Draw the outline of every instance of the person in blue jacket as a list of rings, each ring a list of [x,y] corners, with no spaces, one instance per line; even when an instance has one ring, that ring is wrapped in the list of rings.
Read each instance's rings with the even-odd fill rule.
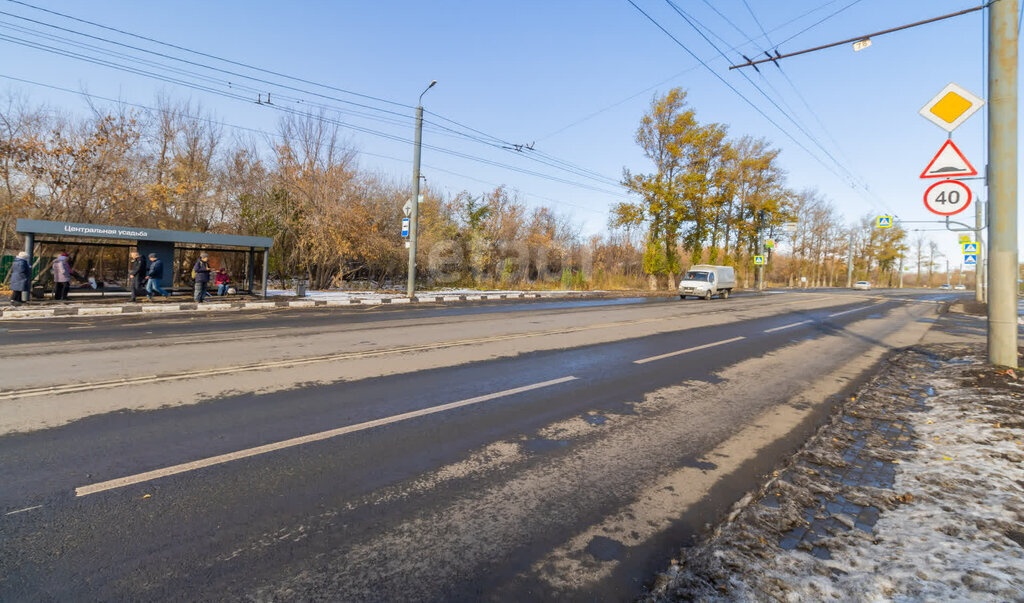
[[[31,289],[31,271],[28,261],[29,255],[23,251],[18,253],[12,265],[10,281],[10,287],[12,291],[11,302],[17,306],[29,301],[29,292]]]
[[[146,281],[146,289],[147,297],[151,302],[154,297],[154,293],[167,297],[168,293],[161,288],[160,284],[163,273],[163,267],[162,262],[154,252],[148,255],[150,263],[147,270]]]

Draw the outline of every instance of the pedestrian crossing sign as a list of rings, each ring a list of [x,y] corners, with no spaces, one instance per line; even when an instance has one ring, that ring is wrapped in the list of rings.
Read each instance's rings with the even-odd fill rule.
[[[973,242],[967,241],[962,243],[962,251],[965,255],[978,253],[978,242]]]
[[[877,227],[882,228],[892,228],[892,216],[879,216],[877,219]]]
[[[964,254],[964,265],[977,265],[977,254]]]
[[[763,265],[767,262],[765,262],[765,257],[760,255],[756,255],[758,256],[754,256],[754,264],[757,265]]]

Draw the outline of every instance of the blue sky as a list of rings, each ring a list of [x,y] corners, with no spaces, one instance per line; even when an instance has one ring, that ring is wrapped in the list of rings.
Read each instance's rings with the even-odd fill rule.
[[[440,83],[423,98],[428,113],[424,144],[502,164],[497,166],[427,148],[422,156],[428,185],[453,194],[464,189],[479,193],[502,183],[518,190],[528,202],[549,205],[581,222],[587,234],[605,229],[608,207],[626,195],[615,183],[625,167],[637,172],[650,169],[632,139],[638,122],[654,94],[678,85],[686,90],[700,121],[727,123],[731,136],[762,135],[782,150],[781,160],[793,188],[817,188],[852,221],[866,214],[892,213],[904,220],[934,220],[921,203],[926,183],[917,177],[947,136],[917,111],[949,81],[984,97],[983,11],[873,39],[872,47],[856,53],[847,45],[761,67],[761,72],[733,70],[664,0],[633,0],[787,132],[783,133],[708,71],[625,0],[420,1],[176,2],[29,0],[30,4],[198,51],[398,103],[394,105],[261,74],[0,0],[0,34],[40,41],[38,34],[10,28],[28,28],[100,46],[107,44],[11,16],[16,15],[326,95],[329,99],[148,56],[152,60],[206,74],[215,88],[250,100],[233,100],[0,40],[0,74],[149,106],[159,92],[198,103],[228,124],[273,131],[283,109],[304,110],[316,101],[369,115],[340,114],[340,120],[390,137],[349,130],[348,141],[362,153],[360,164],[404,182],[411,174],[412,105],[432,78]],[[974,0],[901,1],[881,0],[677,0],[677,5],[705,26],[710,37],[736,62],[771,48],[787,53],[971,7]],[[953,139],[979,171],[983,170],[985,113],[976,114],[954,133]],[[69,111],[83,114],[87,107],[79,96],[0,78],[0,85]],[[439,115],[511,144],[535,143],[535,151],[519,153],[452,135],[438,126],[461,129]],[[959,263],[955,233],[931,232],[946,254]],[[528,158],[564,162],[586,169],[572,174]],[[260,88],[271,93],[277,107],[269,108],[253,102]],[[511,170],[508,166],[547,174],[567,183]],[[754,84],[780,105],[799,127],[763,97]],[[353,101],[399,114],[362,108],[340,101]],[[985,198],[984,188],[972,182],[976,198]]]

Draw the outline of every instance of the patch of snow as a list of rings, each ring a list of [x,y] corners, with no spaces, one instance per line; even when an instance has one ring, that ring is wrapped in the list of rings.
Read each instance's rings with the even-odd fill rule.
[[[1024,600],[1024,389],[1014,376],[1001,376],[964,346],[946,347],[938,352],[918,349],[905,352],[858,394],[798,455],[791,468],[739,503],[729,519],[699,546],[682,552],[683,561],[661,576],[648,600],[861,600]],[[838,511],[831,515],[837,526],[815,542],[781,548],[781,537],[809,526],[807,511],[811,508],[814,522],[828,519],[819,501],[834,500],[840,489],[845,501],[879,509],[879,520],[870,527],[851,529],[854,519]],[[848,465],[841,453],[865,441],[861,455],[897,465],[892,488],[858,486],[849,488],[820,474],[843,474]],[[901,447],[886,439],[894,436],[864,430],[864,419],[909,424],[912,441]]]

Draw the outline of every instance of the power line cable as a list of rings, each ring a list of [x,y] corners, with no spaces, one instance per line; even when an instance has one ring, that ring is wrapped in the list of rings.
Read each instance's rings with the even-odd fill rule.
[[[10,41],[21,45],[96,64],[178,85],[235,100],[251,103],[250,99],[231,93],[150,72],[137,68],[126,66],[33,42],[14,38],[0,34],[0,40]],[[442,147],[431,145],[422,146],[446,154],[488,165],[505,169],[613,196],[620,196],[621,193],[610,191],[596,186],[510,165]],[[406,138],[366,127],[325,117],[317,117],[324,121],[353,130],[408,144],[413,143]],[[298,116],[306,116],[306,113],[278,104],[264,104],[262,106]]]
[[[25,46],[80,60],[173,84],[184,86],[195,90],[219,95],[236,100],[251,102],[251,99],[232,93],[226,93],[206,85],[200,85],[177,78],[114,62],[23,39],[0,34],[0,39]],[[408,142],[406,139],[354,124],[350,122],[337,122],[345,127],[358,131],[388,138],[392,140]],[[596,179],[593,176],[546,161],[532,158],[542,164],[589,179]],[[538,172],[514,168],[498,162],[476,158],[476,160],[498,166],[505,166],[509,169],[536,176]],[[599,179],[602,184],[620,186],[618,182],[602,176]],[[575,183],[591,190],[615,195],[609,191],[580,183]],[[575,181],[552,177],[558,182],[569,184]],[[453,151],[439,147],[434,147],[442,152],[453,153]],[[270,105],[279,110],[284,110],[279,104]],[[333,110],[338,110],[325,104],[319,106]],[[161,68],[167,67],[157,63],[147,62]],[[194,73],[185,71],[189,76],[198,77]],[[465,158],[470,158],[469,154],[459,154]],[[400,123],[389,119],[389,123]],[[68,42],[74,46],[75,42]],[[233,85],[228,83],[230,89]]]
[[[19,0],[7,0],[12,3],[99,28],[196,55],[299,82],[405,108],[414,108],[409,105],[321,83],[258,67],[254,65],[233,60],[134,33],[38,6]],[[348,103],[379,111],[388,111],[383,109],[292,87],[250,76],[175,57],[84,33],[0,11],[0,14],[5,14],[55,28],[130,48],[232,75],[243,77],[264,83],[319,96],[338,102]],[[513,144],[440,115],[433,114],[437,117],[464,128],[508,145]],[[618,185],[617,181],[602,175],[601,179]]]
[[[788,42],[836,16],[864,0],[853,0],[853,1],[818,21],[787,38],[775,46],[776,50],[780,46]]]
[[[4,74],[0,74],[0,78],[41,87],[88,98],[136,108],[158,114],[162,109],[146,105],[70,89]],[[215,125],[220,126],[273,138],[281,138],[281,134],[259,129],[230,123],[208,117],[182,112],[181,116]],[[516,186],[516,190],[528,196],[598,214],[605,214],[602,211],[522,190]],[[487,181],[468,175],[435,166],[424,164],[427,169],[446,173],[496,187],[503,185]],[[366,151],[358,150],[357,154],[403,162],[409,160]]]
[[[795,119],[788,113],[773,99],[751,80],[746,74],[742,73],[745,79],[786,118],[792,123],[840,169],[846,173],[850,183],[854,189],[858,189],[854,177],[850,171],[839,161],[812,135]],[[668,5],[710,45],[723,57],[727,59],[723,51],[716,46],[691,20],[686,13],[671,0],[665,0]],[[822,161],[817,156],[811,155],[836,175],[844,179],[840,174]],[[771,122],[793,140],[797,141],[788,132],[779,127],[777,123]],[[726,81],[714,71],[707,67],[717,77],[724,82]],[[874,199],[864,198],[871,203],[879,205]],[[737,90],[730,85],[730,88],[739,94]],[[741,95],[749,103],[750,101]],[[806,152],[808,150],[801,145]],[[632,0],[627,0],[632,4]]]
[[[216,60],[279,77],[363,98],[410,109],[415,107],[394,101],[325,84],[258,67],[253,65],[225,58],[166,42],[150,37],[119,29],[63,13],[31,4],[20,0],[7,0],[8,2],[99,28],[146,41],[192,54]]]
[[[656,89],[661,86],[675,80],[681,76],[700,68],[699,63],[675,74],[655,84],[649,86],[623,99],[606,106],[536,139],[539,142],[549,139],[569,129],[630,101],[641,95]],[[775,32],[840,0],[831,0],[823,5],[816,7],[797,16],[773,28],[769,32]],[[745,41],[737,45],[731,45],[729,52],[736,51],[755,40],[740,31]],[[712,10],[724,18],[724,15],[707,0],[703,0]],[[709,62],[717,60],[718,56],[716,55],[705,59]]]

